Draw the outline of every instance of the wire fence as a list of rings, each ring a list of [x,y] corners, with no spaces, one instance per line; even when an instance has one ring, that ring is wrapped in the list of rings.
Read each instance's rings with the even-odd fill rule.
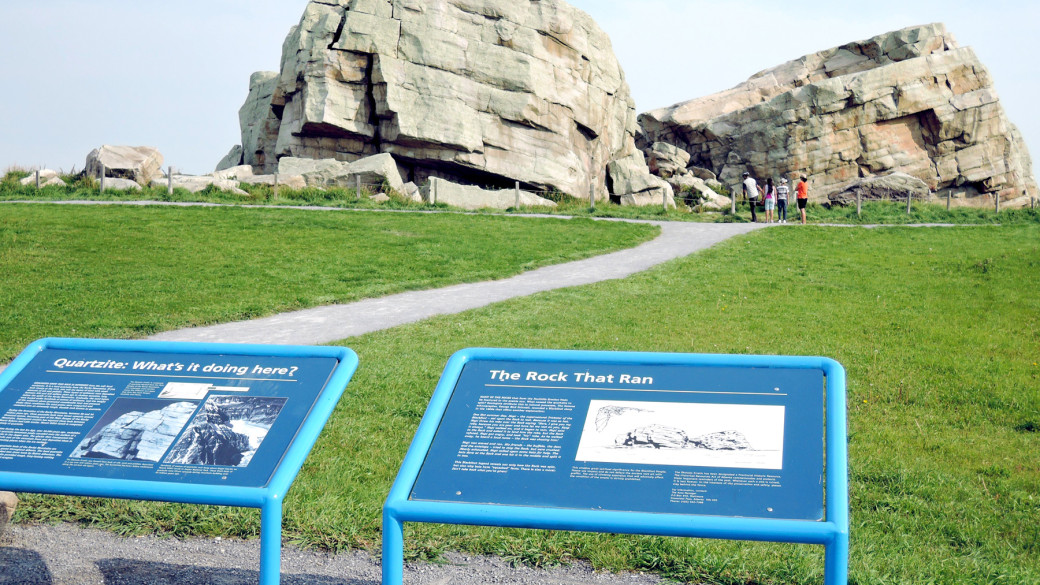
[[[522,201],[521,193],[526,193],[554,203],[578,199],[557,189],[526,185],[522,186],[520,181],[515,181],[512,189],[515,195],[515,207],[521,207]],[[349,190],[353,188],[355,197],[359,199],[364,195],[373,195],[390,190],[386,180],[365,180],[362,174],[356,174],[345,182],[334,186]],[[284,175],[275,172],[271,181],[249,181],[245,179],[229,178],[252,185],[269,185],[273,196],[277,196],[280,188],[299,189],[298,184]],[[676,193],[670,202],[666,191],[662,189],[661,205],[666,211],[670,204],[681,202],[693,209],[699,202],[696,198],[692,199],[684,193]],[[419,196],[426,202],[436,204],[438,199],[438,182],[427,179],[422,188],[417,188]],[[856,190],[855,204],[857,216],[861,216],[864,201],[886,201],[901,205],[904,197],[898,196],[864,199],[862,191]],[[106,179],[120,177],[109,177],[109,169],[104,165],[100,165],[95,177],[99,194],[112,186],[106,184]],[[168,166],[165,174],[167,195],[172,195],[177,184],[173,166]],[[595,209],[597,202],[610,201],[610,196],[598,198],[595,186],[589,185],[588,201],[590,209]],[[747,198],[729,194],[731,202],[730,213],[736,213],[738,207],[749,203]],[[905,208],[908,215],[912,213],[915,198],[913,192],[905,192]],[[39,190],[43,188],[42,169],[36,169],[31,173],[34,177],[35,188]],[[999,213],[1003,204],[999,192],[993,195],[994,213]],[[499,185],[476,185],[486,191],[502,191],[510,189]],[[947,190],[945,201],[947,211],[952,210],[953,190]],[[1030,196],[1028,206],[1031,210],[1040,207],[1040,198]],[[759,197],[755,203],[758,208],[764,207],[764,201]],[[920,196],[917,202],[926,202]],[[202,174],[199,178],[210,177]],[[193,175],[178,175],[192,177]]]

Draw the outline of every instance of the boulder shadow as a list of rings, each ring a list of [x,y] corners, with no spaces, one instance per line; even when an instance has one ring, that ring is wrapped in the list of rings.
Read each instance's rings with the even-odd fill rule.
[[[41,556],[33,551],[17,548],[0,546],[0,585],[51,585],[53,581],[49,569]]]

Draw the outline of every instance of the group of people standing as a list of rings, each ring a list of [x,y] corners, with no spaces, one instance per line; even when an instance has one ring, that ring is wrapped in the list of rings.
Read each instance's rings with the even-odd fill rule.
[[[781,178],[778,185],[774,185],[773,177],[767,178],[765,186],[759,186],[757,182],[748,172],[744,172],[742,185],[744,197],[748,200],[751,210],[752,222],[758,222],[756,208],[759,198],[764,198],[766,218],[765,223],[774,223],[774,211],[776,209],[777,223],[787,223],[787,212],[789,196],[788,179]],[[802,174],[796,188],[796,199],[802,224],[806,224],[806,207],[808,200],[808,189],[807,176]]]

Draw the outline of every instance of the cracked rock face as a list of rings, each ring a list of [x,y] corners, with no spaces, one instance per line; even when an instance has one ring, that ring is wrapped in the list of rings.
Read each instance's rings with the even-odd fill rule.
[[[189,464],[194,465],[247,466],[280,412],[285,402],[285,398],[221,396],[212,396],[207,399],[201,412],[192,420],[166,458],[167,463]]]
[[[988,73],[970,48],[959,46],[941,23],[904,29],[806,56],[762,72],[730,90],[640,115],[644,146],[660,141],[678,146],[691,154],[690,165],[712,170],[725,185],[738,185],[745,170],[758,178],[809,175],[811,199],[822,200],[865,178],[901,173],[923,180],[935,198],[944,201],[948,193],[956,204],[990,205],[998,194],[1003,205],[1025,205],[1038,194],[1031,161],[1019,131],[1008,121]]]
[[[420,183],[432,176],[489,187],[513,187],[514,181],[529,189],[556,189],[576,197],[587,198],[591,186],[599,199],[607,197],[607,164],[637,153],[634,143],[636,125],[634,104],[608,38],[587,15],[559,0],[316,0],[309,3],[300,22],[285,39],[280,73],[262,72],[252,75],[249,96],[240,111],[243,162],[273,173],[281,156],[348,161],[389,152],[398,163],[403,180]],[[648,174],[644,164],[634,172]]]
[[[136,147],[116,145],[103,145],[88,154],[85,166],[85,170],[88,175],[99,178],[103,167],[106,177],[120,178],[133,181],[139,185],[147,185],[151,180],[160,176],[163,163],[163,155],[154,147],[140,146]]]
[[[180,430],[194,411],[196,406],[194,402],[176,402],[159,410],[144,412],[133,411],[123,414],[107,425],[97,433],[83,441],[73,453],[73,457],[89,457],[119,459],[141,461],[158,461],[169,447]]]

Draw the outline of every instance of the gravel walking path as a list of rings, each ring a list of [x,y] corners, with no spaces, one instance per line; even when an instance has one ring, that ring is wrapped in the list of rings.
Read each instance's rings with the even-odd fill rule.
[[[254,320],[164,332],[148,338],[155,340],[279,344],[321,344],[418,321],[432,316],[457,313],[509,299],[546,291],[625,277],[672,259],[683,257],[732,237],[762,228],[765,224],[703,224],[653,221],[663,230],[657,238],[633,248],[579,261],[544,267],[501,280],[455,285],[432,290],[408,292],[346,304],[311,308]]]
[[[625,277],[669,260],[686,256],[729,238],[762,228],[764,224],[710,224],[654,222],[661,226],[661,236],[634,248],[576,262],[546,267],[501,280],[451,286],[435,290],[410,292],[347,304],[313,308],[250,321],[164,332],[150,338],[156,340],[280,344],[316,344],[325,343],[421,320],[435,315],[455,313],[538,292]],[[259,575],[259,540],[181,539],[152,537],[124,538],[111,533],[68,525],[44,526],[12,525],[0,539],[0,584],[79,585],[234,585],[256,583]],[[653,575],[597,573],[584,563],[550,569],[512,567],[499,558],[450,554],[443,564],[412,564],[405,567],[406,585],[477,585],[487,583],[537,585],[575,585],[579,584],[648,585],[663,582]],[[378,585],[381,573],[378,561],[366,552],[328,554],[303,551],[286,544],[282,554],[282,583],[289,585]]]

